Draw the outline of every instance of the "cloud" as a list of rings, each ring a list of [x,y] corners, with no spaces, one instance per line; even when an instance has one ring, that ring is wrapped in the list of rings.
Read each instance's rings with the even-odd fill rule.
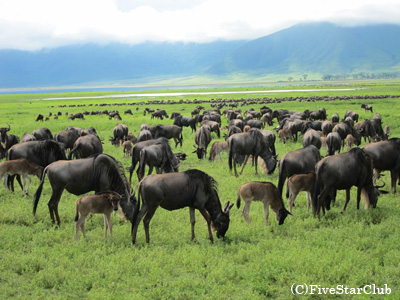
[[[0,50],[5,48],[34,50],[78,43],[102,43],[117,42],[134,44],[150,40],[161,41],[207,42],[219,39],[252,39],[267,35],[300,22],[315,21],[328,21],[349,26],[353,25],[386,22],[400,24],[400,3],[396,0],[332,0],[283,0],[279,1],[249,0],[244,1],[234,0],[83,0],[0,0]]]

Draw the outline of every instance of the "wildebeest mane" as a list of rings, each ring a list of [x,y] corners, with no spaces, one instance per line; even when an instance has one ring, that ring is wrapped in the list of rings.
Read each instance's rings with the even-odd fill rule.
[[[191,200],[190,206],[193,205],[192,201],[197,198],[195,196],[197,192],[197,190],[199,186],[197,182],[198,182],[199,179],[203,184],[206,194],[214,194],[217,198],[219,200],[216,180],[211,176],[202,171],[195,169],[191,169],[184,172],[189,178],[189,189],[190,193],[188,199],[190,202]]]
[[[50,153],[54,154],[55,158],[55,160],[66,160],[65,152],[60,147],[59,143],[53,140],[42,140],[44,141],[39,141],[39,142],[35,151],[37,156],[43,164],[45,161],[47,166],[48,164],[48,160]]]

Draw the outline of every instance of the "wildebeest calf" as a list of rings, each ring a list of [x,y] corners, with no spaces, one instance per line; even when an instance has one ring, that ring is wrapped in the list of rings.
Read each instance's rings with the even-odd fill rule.
[[[276,186],[269,182],[248,182],[243,185],[238,189],[237,196],[237,207],[240,208],[240,203],[241,197],[245,203],[242,213],[246,221],[250,224],[249,212],[251,203],[253,201],[259,201],[263,202],[264,207],[265,221],[265,226],[268,226],[269,206],[276,214],[276,218],[279,223],[279,226],[283,224],[285,219],[289,213],[284,206],[283,201],[280,195]]]
[[[31,162],[24,158],[20,158],[22,159],[18,159],[6,161],[0,163],[0,178],[4,178],[4,184],[7,190],[8,188],[7,180],[8,176],[19,175],[23,176],[23,195],[28,194],[31,181],[30,177],[27,175],[36,175],[40,179],[44,168],[36,164]],[[28,179],[28,187],[25,189],[26,183],[26,179]]]
[[[296,174],[290,177],[287,181],[286,198],[288,198],[289,212],[292,213],[292,207],[294,206],[294,202],[298,194],[302,191],[307,192],[307,212],[309,212],[310,205],[315,202],[313,200],[315,189],[316,176],[314,172],[310,172],[305,174]]]
[[[81,228],[84,237],[86,237],[85,230],[85,222],[86,218],[89,213],[96,214],[103,214],[103,217],[105,229],[105,238],[107,238],[107,229],[109,228],[111,238],[112,236],[111,213],[118,210],[118,204],[121,197],[122,196],[115,192],[105,192],[99,194],[91,195],[87,195],[81,198],[76,201],[76,212],[75,219],[76,225],[75,242],[79,241],[78,240],[78,236],[79,228]]]

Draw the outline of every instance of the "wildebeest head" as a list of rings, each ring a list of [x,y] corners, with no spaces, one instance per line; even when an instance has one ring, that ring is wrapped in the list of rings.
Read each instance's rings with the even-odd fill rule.
[[[1,140],[1,146],[5,149],[6,149],[7,141],[7,132],[10,130],[10,125],[8,125],[9,127],[7,128],[0,128]]]
[[[284,221],[288,215],[292,215],[291,214],[286,208],[281,208],[278,212],[277,217],[276,215],[277,219],[279,225],[283,225],[284,223]]]
[[[217,217],[212,223],[213,227],[216,231],[216,234],[218,238],[224,238],[224,237],[226,233],[229,228],[230,219],[229,214],[231,208],[233,207],[234,203],[230,204],[229,200],[225,205],[224,209]]]
[[[206,155],[206,150],[202,147],[196,147],[194,144],[194,148],[197,149],[191,153],[196,153],[198,158],[199,159],[203,159]]]

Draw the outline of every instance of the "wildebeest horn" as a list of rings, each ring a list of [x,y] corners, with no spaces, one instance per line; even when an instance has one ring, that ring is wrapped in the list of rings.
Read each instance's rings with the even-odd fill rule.
[[[279,153],[275,154],[277,155],[273,155],[273,158],[276,159],[277,159],[277,158],[279,155]]]
[[[8,125],[8,129],[7,127],[6,132],[10,131],[10,128],[11,130],[9,123]]]

